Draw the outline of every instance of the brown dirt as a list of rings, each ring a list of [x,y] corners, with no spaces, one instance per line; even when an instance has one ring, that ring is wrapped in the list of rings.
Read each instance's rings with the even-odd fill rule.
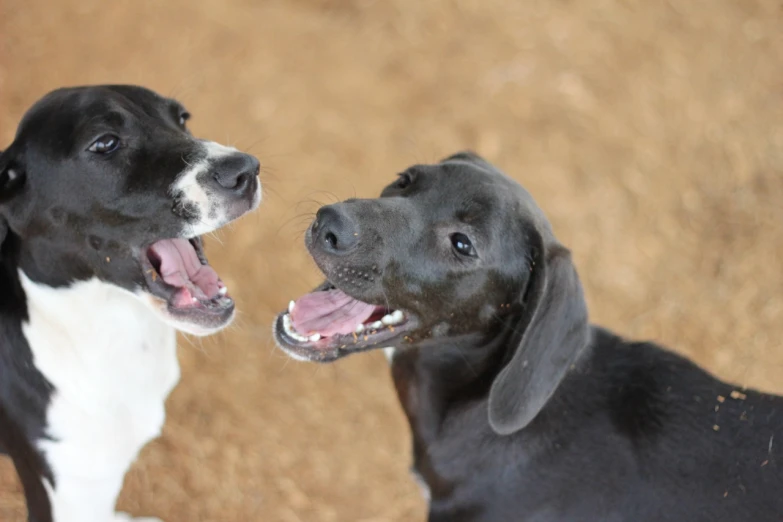
[[[119,506],[139,514],[155,514],[169,521],[391,522],[423,520],[424,507],[408,474],[409,439],[381,353],[357,356],[330,366],[291,363],[269,341],[272,314],[320,280],[301,245],[302,232],[318,203],[349,196],[374,194],[399,170],[415,162],[431,161],[462,148],[473,147],[525,184],[548,213],[561,239],[574,250],[595,320],[622,333],[664,342],[727,379],[783,393],[783,270],[783,37],[780,1],[666,1],[360,0],[103,2],[0,0],[0,144],[8,144],[22,112],[40,95],[61,85],[103,82],[137,82],[181,99],[194,112],[193,131],[255,152],[264,162],[267,197],[262,209],[210,242],[211,257],[235,293],[242,311],[237,326],[213,339],[181,342],[182,381],[170,399],[164,436],[147,447],[128,477]],[[18,485],[7,463],[0,470],[0,520],[21,520],[23,510]]]

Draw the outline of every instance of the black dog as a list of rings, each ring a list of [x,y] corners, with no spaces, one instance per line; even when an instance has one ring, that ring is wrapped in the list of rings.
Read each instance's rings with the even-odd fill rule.
[[[0,156],[0,448],[12,458],[24,488],[31,522],[103,522],[129,520],[128,515],[113,512],[125,472],[145,443],[158,435],[165,417],[164,401],[179,378],[175,329],[202,336],[227,326],[234,316],[234,303],[215,271],[208,265],[199,235],[216,229],[256,207],[261,199],[256,158],[191,136],[186,127],[189,115],[179,103],[135,86],[96,86],[56,90],[28,110],[11,145]]]
[[[295,358],[326,362],[359,351],[392,346],[392,371],[397,391],[413,432],[414,468],[429,490],[429,521],[556,522],[783,522],[783,398],[737,388],[718,380],[688,361],[653,344],[629,342],[590,324],[580,282],[567,250],[556,239],[544,215],[524,189],[476,155],[462,152],[435,165],[411,167],[375,200],[353,200],[321,208],[306,237],[307,247],[329,281],[320,289],[297,300],[275,322],[276,342]]]

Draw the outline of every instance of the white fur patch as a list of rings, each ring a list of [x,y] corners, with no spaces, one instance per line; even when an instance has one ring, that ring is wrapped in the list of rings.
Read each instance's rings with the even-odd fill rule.
[[[189,225],[185,232],[185,236],[192,237],[199,236],[216,230],[231,221],[236,216],[229,216],[226,212],[226,207],[221,196],[213,193],[210,189],[199,181],[199,177],[210,169],[210,162],[222,157],[237,153],[237,149],[225,146],[215,142],[203,142],[206,154],[205,158],[192,164],[179,177],[172,187],[173,194],[181,193],[184,197],[184,202],[195,206],[199,213],[198,223]],[[259,206],[262,195],[259,183],[253,198],[252,207],[248,210],[253,210]]]
[[[418,472],[414,470],[412,473],[414,480],[419,487],[421,495],[425,500],[428,504],[431,500],[431,490],[427,484]]]
[[[55,485],[45,482],[56,522],[113,522],[128,519],[127,515],[113,512],[127,470],[145,443],[159,435],[165,419],[164,401],[179,380],[175,330],[157,317],[153,311],[133,294],[113,285],[95,280],[77,283],[66,289],[57,289],[31,282],[20,270],[20,276],[27,298],[29,321],[23,325],[24,334],[31,348],[35,365],[55,388],[46,416],[48,439],[39,440],[38,444],[53,472]]]
[[[388,348],[383,348],[383,351],[389,363],[392,363],[397,350],[393,347],[386,347]]]

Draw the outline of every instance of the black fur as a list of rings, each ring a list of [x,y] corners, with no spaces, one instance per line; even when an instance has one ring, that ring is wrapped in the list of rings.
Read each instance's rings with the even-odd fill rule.
[[[783,398],[726,384],[685,359],[651,343],[630,342],[589,323],[581,286],[567,250],[557,242],[547,221],[527,192],[474,153],[461,153],[434,165],[411,167],[376,200],[351,200],[332,206],[328,225],[315,221],[306,244],[331,283],[358,299],[407,312],[408,323],[374,346],[359,343],[355,349],[299,346],[297,355],[321,361],[376,347],[397,346],[391,374],[412,431],[414,468],[430,488],[429,522],[783,522]],[[448,241],[456,231],[469,237],[478,255],[459,255]],[[380,275],[368,282],[346,275],[365,272],[372,265]],[[346,249],[333,248],[342,236],[358,238]]]

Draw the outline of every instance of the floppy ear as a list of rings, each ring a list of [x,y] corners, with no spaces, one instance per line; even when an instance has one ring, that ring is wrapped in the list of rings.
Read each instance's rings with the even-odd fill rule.
[[[3,213],[3,204],[18,188],[23,182],[24,175],[22,170],[11,161],[9,150],[3,151],[0,150],[0,251],[8,232],[8,224]]]
[[[588,341],[589,333],[587,309],[581,285],[567,249],[558,243],[546,245],[537,231],[532,236],[531,278],[525,293],[523,319],[517,326],[522,332],[522,337],[510,360],[493,382],[489,397],[489,421],[493,430],[500,435],[507,435],[525,428],[539,413],[551,397],[575,360]]]
[[[23,183],[25,175],[23,168],[15,162],[12,156],[12,149],[4,151],[0,149],[0,204],[9,198]]]

